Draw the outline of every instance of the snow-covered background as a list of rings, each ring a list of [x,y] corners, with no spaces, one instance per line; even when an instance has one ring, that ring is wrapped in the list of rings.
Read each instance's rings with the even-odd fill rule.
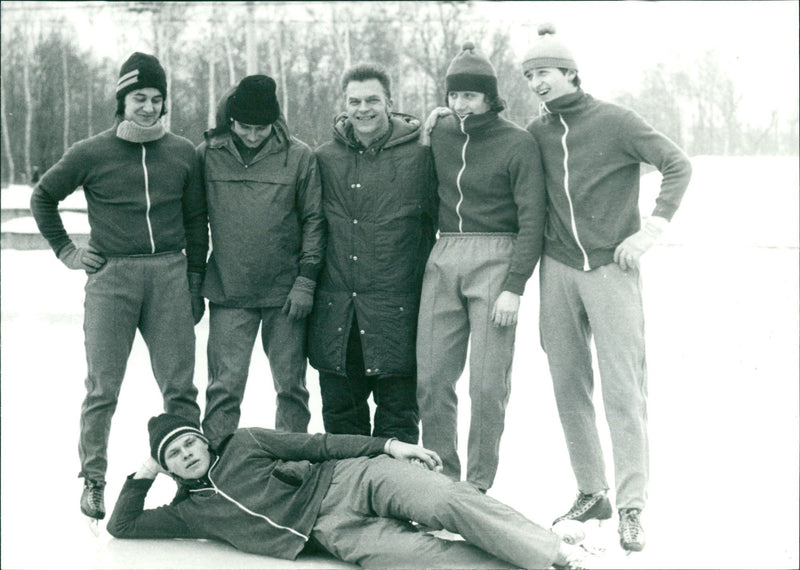
[[[643,553],[624,559],[615,547],[603,561],[607,566],[645,568],[799,568],[798,555],[798,314],[798,158],[694,157],[695,175],[683,204],[668,231],[642,261],[648,345],[652,471],[649,502],[643,517],[649,543]],[[66,270],[49,250],[25,251],[2,249],[2,568],[318,568],[347,567],[327,557],[302,558],[296,563],[243,554],[221,544],[192,541],[119,541],[103,533],[97,539],[87,530],[78,506],[81,484],[77,454],[78,418],[86,369],[82,325],[83,273]],[[576,490],[556,412],[545,357],[538,344],[538,270],[526,289],[518,328],[512,392],[497,481],[490,494],[545,525],[569,506]],[[111,432],[106,503],[110,511],[126,475],[136,470],[148,454],[146,420],[162,408],[143,342],[137,336]],[[274,395],[266,359],[256,348],[243,408],[242,425],[273,426]],[[202,400],[207,381],[205,350],[207,317],[197,326],[197,384]],[[312,412],[311,431],[322,431],[317,373],[311,369],[308,375]],[[647,215],[659,182],[657,172],[643,177],[642,208]],[[462,440],[466,440],[469,404],[466,373],[459,384]],[[174,488],[170,481],[158,481],[151,493],[149,507],[170,501]],[[26,202],[30,188],[11,187],[1,193],[3,208]],[[36,232],[31,218],[4,222],[3,232]],[[71,231],[82,232],[86,221],[79,216],[67,225]]]

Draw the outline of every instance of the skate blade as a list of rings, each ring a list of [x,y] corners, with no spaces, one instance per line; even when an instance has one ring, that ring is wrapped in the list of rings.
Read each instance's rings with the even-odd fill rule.
[[[95,537],[99,537],[100,533],[100,523],[99,519],[92,518],[88,517],[84,517],[88,526],[89,530],[93,533]]]

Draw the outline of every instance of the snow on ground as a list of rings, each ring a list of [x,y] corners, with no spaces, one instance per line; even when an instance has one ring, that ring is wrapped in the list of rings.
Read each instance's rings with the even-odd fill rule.
[[[643,553],[623,558],[616,543],[615,525],[609,529],[609,553],[598,562],[614,568],[795,568],[799,567],[798,394],[798,192],[796,159],[723,159],[700,157],[695,160],[695,179],[673,224],[643,262],[650,395],[651,477],[648,507],[642,515],[649,543]],[[81,481],[77,476],[77,426],[85,373],[82,322],[83,274],[66,270],[50,251],[2,251],[2,547],[2,568],[348,568],[327,556],[303,557],[295,563],[241,553],[221,544],[199,541],[121,541],[102,533],[97,539],[87,530],[78,509]],[[490,494],[545,525],[568,507],[576,491],[554,403],[546,361],[538,343],[538,271],[530,282],[522,303],[510,401],[497,481]],[[136,470],[148,454],[146,420],[162,408],[143,342],[137,336],[111,432],[106,500],[110,510],[126,475]],[[242,425],[274,425],[274,397],[266,359],[256,348],[242,413]],[[205,353],[207,317],[197,326],[197,384],[202,397],[207,381]],[[312,415],[311,431],[322,431],[317,373],[309,370]],[[170,481],[157,481],[147,502],[150,507],[170,501],[174,489]],[[466,376],[459,384],[462,445],[466,442],[469,403]],[[642,184],[646,195],[654,177],[646,174]]]

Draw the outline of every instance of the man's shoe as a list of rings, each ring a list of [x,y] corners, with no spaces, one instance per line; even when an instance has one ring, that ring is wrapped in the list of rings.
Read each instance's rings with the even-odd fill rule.
[[[635,508],[619,509],[619,525],[618,529],[620,537],[620,543],[623,549],[627,551],[641,551],[645,545],[645,537],[643,529],[640,522],[640,509]]]
[[[605,520],[611,518],[613,512],[610,502],[605,493],[599,493],[591,495],[579,492],[577,497],[574,503],[568,512],[554,520],[553,525],[565,520],[573,520],[581,522],[585,522],[591,519]]]
[[[90,518],[99,520],[105,518],[104,493],[104,489],[105,483],[100,483],[85,479],[84,486],[80,502],[80,507],[83,514]]]

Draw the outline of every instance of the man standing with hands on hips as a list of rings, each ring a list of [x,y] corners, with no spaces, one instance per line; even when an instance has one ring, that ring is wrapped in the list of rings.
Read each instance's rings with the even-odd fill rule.
[[[540,146],[545,172],[548,202],[544,252],[540,271],[541,287],[540,328],[542,345],[548,357],[558,409],[578,487],[578,497],[569,512],[555,520],[609,519],[612,511],[592,400],[593,378],[590,341],[594,337],[602,383],[603,400],[612,443],[621,547],[629,551],[641,551],[646,541],[639,517],[645,505],[649,468],[646,402],[647,389],[643,311],[639,259],[654,243],[676,211],[691,177],[691,164],[682,150],[631,110],[595,99],[581,89],[577,63],[568,47],[555,37],[555,28],[544,24],[522,65],[526,79],[539,100],[539,117],[527,126]],[[638,206],[640,163],[653,164],[662,174],[662,185],[654,210],[642,228]]]

